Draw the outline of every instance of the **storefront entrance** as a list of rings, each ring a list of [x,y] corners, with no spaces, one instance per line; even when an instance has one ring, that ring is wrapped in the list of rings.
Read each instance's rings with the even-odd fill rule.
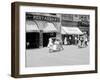
[[[49,40],[50,37],[56,37],[56,33],[54,32],[50,33],[43,33],[43,47],[47,47]]]
[[[26,35],[26,49],[30,49],[39,48],[39,32],[27,32]]]

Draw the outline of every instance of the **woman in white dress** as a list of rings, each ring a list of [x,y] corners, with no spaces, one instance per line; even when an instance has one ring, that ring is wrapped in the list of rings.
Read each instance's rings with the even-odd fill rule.
[[[49,38],[49,42],[47,47],[49,48],[49,52],[52,52],[53,46],[53,42],[52,38]]]
[[[65,37],[64,40],[64,44],[67,45],[67,37]]]
[[[59,41],[57,40],[55,40],[53,48],[53,50],[56,50],[54,51],[58,50],[59,46]]]

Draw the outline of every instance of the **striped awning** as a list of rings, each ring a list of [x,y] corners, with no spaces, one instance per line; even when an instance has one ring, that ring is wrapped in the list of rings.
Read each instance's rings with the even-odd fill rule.
[[[61,30],[61,34],[75,34],[79,35],[83,34],[81,30],[77,27],[62,27]]]
[[[50,22],[46,23],[46,26],[43,30],[43,32],[57,32],[57,30],[53,23],[48,23]]]
[[[30,32],[31,31],[39,31],[39,29],[35,22],[33,21],[26,21],[26,31]]]

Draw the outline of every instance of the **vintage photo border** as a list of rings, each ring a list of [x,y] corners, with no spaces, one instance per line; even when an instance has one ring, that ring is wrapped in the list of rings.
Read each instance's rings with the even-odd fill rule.
[[[97,48],[98,50],[97,46],[98,42],[97,44],[97,35],[98,37],[97,33],[97,29],[98,31],[97,26],[97,7],[92,6],[88,6],[72,5],[67,5],[49,4],[37,3],[21,2],[13,2],[11,5],[11,76],[14,77],[18,78],[27,77],[36,77],[45,76],[49,76],[64,75],[78,74],[93,73],[97,73]],[[20,48],[19,50],[19,39],[20,41],[19,37],[20,39],[19,34],[20,36],[19,23],[20,25],[19,18],[20,14],[19,13],[19,7],[23,5],[24,6],[36,6],[43,7],[41,6],[46,7],[52,7],[61,8],[65,8],[80,9],[85,9],[94,10],[95,12],[95,70],[83,71],[66,72],[65,72],[45,73],[41,74],[43,73],[37,74],[23,74],[21,75],[19,74],[20,70],[20,66],[19,62],[20,62],[19,54],[20,56],[19,52]]]

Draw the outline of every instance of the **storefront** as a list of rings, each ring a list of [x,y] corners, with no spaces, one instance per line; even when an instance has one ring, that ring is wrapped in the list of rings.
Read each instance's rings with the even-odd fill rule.
[[[28,49],[35,48],[39,48],[39,29],[34,21],[26,21],[26,48]]]
[[[47,46],[49,42],[49,38],[52,37],[56,37],[57,31],[57,30],[54,25],[55,24],[47,22],[46,25],[46,26],[43,30],[43,47],[46,47]]]
[[[61,29],[62,39],[63,43],[66,37],[67,41],[66,39],[67,43],[67,44],[72,45],[73,43],[73,45],[77,44],[77,42],[79,35],[82,35],[83,34],[81,30],[77,27],[62,27]]]
[[[32,15],[29,14],[27,15],[26,16],[26,48],[29,49],[39,48],[43,47],[47,47],[48,43],[50,37],[55,37],[60,35],[62,35],[57,33],[60,33],[59,29],[61,26],[59,23],[60,20],[59,19],[56,15],[56,17],[49,15],[51,16],[38,15],[30,14]]]

